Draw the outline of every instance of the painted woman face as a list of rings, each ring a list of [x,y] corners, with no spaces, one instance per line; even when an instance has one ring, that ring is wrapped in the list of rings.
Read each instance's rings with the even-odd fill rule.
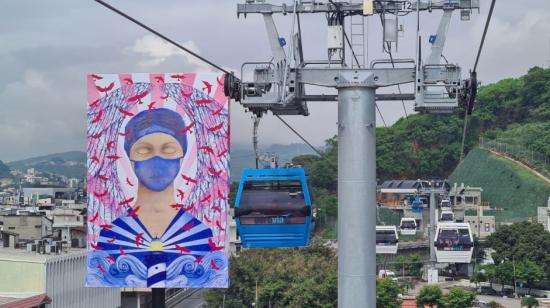
[[[165,190],[168,186],[172,184],[179,171],[181,164],[181,160],[185,154],[179,142],[173,137],[167,134],[161,133],[152,133],[142,137],[135,142],[132,146],[129,153],[130,159],[133,163],[135,173],[140,183],[149,189],[158,192]]]

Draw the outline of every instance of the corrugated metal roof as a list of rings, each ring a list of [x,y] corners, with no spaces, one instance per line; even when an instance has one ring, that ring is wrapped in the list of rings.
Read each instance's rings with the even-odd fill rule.
[[[51,303],[51,300],[45,293],[33,296],[24,298],[0,297],[0,307],[5,308],[30,308],[39,307],[43,304]]]

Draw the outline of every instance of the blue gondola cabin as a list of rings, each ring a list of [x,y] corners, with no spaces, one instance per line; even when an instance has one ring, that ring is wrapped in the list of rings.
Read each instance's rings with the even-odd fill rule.
[[[307,246],[309,242],[311,218],[311,202],[304,168],[279,168],[277,169],[245,169],[242,173],[235,203],[235,217],[243,248],[280,247],[296,247]]]

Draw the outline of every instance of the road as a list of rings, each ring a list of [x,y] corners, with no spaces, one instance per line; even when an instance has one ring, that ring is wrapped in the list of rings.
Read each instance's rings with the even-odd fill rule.
[[[510,308],[521,308],[521,303],[520,299],[510,298],[505,298],[498,296],[482,295],[478,295],[476,298],[487,303],[492,302],[490,301],[495,301],[502,305],[503,307]]]
[[[172,305],[171,308],[199,308],[206,307],[206,303],[204,299],[203,298],[203,294],[204,290],[200,289],[197,289],[194,291],[188,296],[177,304]]]

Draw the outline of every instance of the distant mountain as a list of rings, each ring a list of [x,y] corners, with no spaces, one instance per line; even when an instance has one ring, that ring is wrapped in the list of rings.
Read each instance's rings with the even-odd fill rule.
[[[0,160],[0,179],[9,178],[11,178],[12,177],[10,173],[10,168],[7,166]]]
[[[34,168],[38,172],[44,172],[53,173],[76,178],[84,178],[86,173],[86,153],[79,151],[72,151],[52,154],[6,163],[13,170],[19,170],[23,172],[30,168]]]
[[[28,168],[33,168],[38,172],[46,172],[60,174],[69,177],[84,178],[86,173],[86,153],[79,151],[72,151],[70,152],[56,153],[7,163],[6,169],[9,176],[9,170],[19,170],[24,173]],[[233,181],[238,179],[243,168],[254,168],[255,162],[253,148],[251,144],[239,143],[231,143],[231,161],[230,165],[231,171],[231,177]],[[278,155],[280,165],[290,162],[293,157],[304,154],[315,154],[306,144],[295,143],[286,145],[280,144],[273,144],[265,146],[260,146],[260,153],[272,153]],[[2,165],[0,162],[0,179],[2,176]]]

